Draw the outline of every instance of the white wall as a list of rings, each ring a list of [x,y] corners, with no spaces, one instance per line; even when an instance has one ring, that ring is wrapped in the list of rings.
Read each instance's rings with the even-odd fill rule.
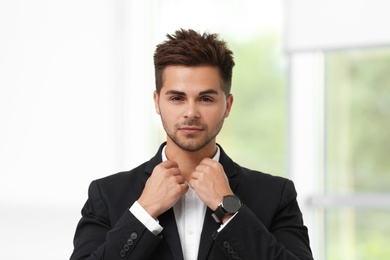
[[[151,91],[152,87],[137,85],[124,77],[124,38],[123,14],[126,8],[121,1],[95,0],[73,0],[63,1],[43,0],[31,1],[27,0],[9,1],[0,1],[0,259],[67,259],[72,251],[72,240],[82,205],[86,199],[88,186],[91,180],[133,167],[149,157],[149,142],[142,133],[146,132],[148,121],[141,119],[138,115],[152,110],[152,102],[143,102],[139,107],[140,113],[125,113],[124,109],[134,108],[125,104],[139,104],[136,95],[144,96],[146,90]],[[146,149],[140,153],[125,150],[125,141]],[[125,119],[131,123],[131,133],[126,133]],[[143,70],[137,70],[142,78]],[[128,84],[125,92],[124,85]]]
[[[285,6],[286,49],[289,51],[308,51],[365,47],[386,46],[390,41],[390,35],[388,32],[388,26],[390,19],[388,12],[390,8],[390,2],[386,0],[355,0],[351,1],[345,0],[284,0]]]

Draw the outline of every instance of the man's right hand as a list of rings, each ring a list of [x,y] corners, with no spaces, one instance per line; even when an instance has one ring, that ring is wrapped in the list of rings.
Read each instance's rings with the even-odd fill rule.
[[[161,163],[155,167],[150,177],[147,181],[144,189],[138,201],[138,202],[149,214],[149,215],[155,219],[160,215],[175,205],[178,200],[186,193],[189,187],[181,173],[180,169],[178,167],[177,163],[168,160]]]

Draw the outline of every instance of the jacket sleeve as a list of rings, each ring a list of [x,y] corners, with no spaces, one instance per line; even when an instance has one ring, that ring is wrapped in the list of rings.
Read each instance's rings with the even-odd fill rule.
[[[214,239],[217,244],[229,259],[303,259],[313,259],[309,243],[307,229],[303,224],[302,216],[296,198],[296,192],[292,181],[287,181],[285,185],[278,210],[273,216],[271,225],[267,228],[257,216],[245,205],[221,232],[215,233]]]
[[[87,201],[82,209],[82,217],[77,226],[74,241],[74,250],[70,260],[83,260],[81,259],[91,260],[142,259],[152,254],[162,239],[152,233],[127,209],[116,223],[110,223],[109,210],[100,193],[99,186],[94,180],[89,188]]]

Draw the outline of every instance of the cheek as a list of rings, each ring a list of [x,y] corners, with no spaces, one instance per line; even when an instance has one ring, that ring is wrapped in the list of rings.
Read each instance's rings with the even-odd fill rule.
[[[217,113],[215,112],[213,113],[209,111],[204,113],[202,118],[210,124],[218,124],[219,122],[220,121],[227,117],[227,113],[226,110],[222,110]]]
[[[161,106],[159,110],[159,115],[167,122],[171,122],[175,121],[180,120],[180,113],[178,109],[173,109],[165,107],[161,108]]]
[[[156,104],[156,112],[161,116],[165,115],[164,116],[166,117],[170,115],[170,111],[169,106],[166,105],[163,100],[160,100],[160,102]]]

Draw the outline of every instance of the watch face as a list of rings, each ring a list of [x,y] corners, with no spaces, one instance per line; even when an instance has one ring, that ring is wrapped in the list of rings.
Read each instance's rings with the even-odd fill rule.
[[[228,195],[223,198],[223,202],[222,205],[226,212],[229,213],[236,213],[241,207],[241,202],[237,196],[233,195]]]

